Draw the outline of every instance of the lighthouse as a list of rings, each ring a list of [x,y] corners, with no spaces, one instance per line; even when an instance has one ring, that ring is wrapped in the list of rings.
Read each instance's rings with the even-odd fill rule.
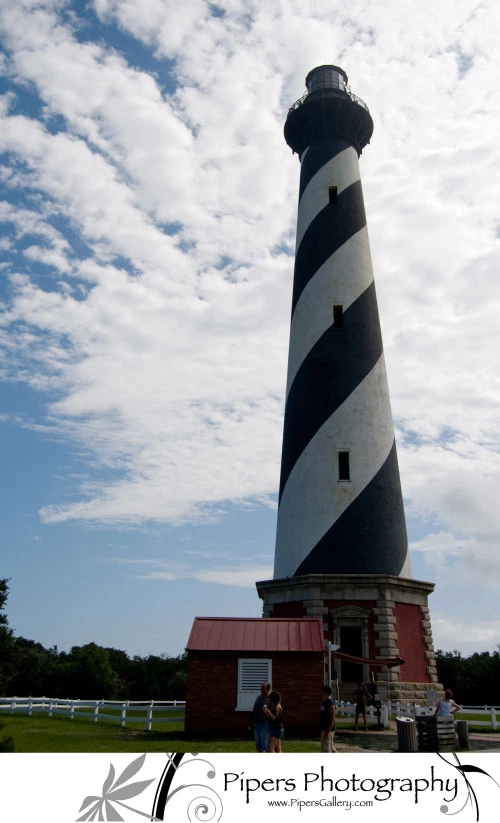
[[[352,659],[338,659],[339,679],[347,690],[356,680],[368,680],[373,669],[387,696],[420,699],[438,684],[427,600],[435,585],[411,578],[404,508],[358,158],[373,136],[373,122],[366,104],[351,92],[345,71],[336,65],[321,65],[306,76],[306,94],[289,109],[284,130],[286,142],[301,161],[290,335],[274,570],[273,580],[256,583],[264,605],[264,617],[322,616],[325,637]],[[382,662],[400,657],[406,663],[390,667]]]

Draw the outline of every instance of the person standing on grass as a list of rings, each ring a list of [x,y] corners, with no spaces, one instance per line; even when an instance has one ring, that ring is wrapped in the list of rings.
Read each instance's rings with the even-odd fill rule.
[[[272,705],[270,694],[271,687],[269,682],[264,682],[261,686],[261,694],[256,698],[253,709],[253,724],[254,738],[257,752],[267,752],[269,740],[269,721],[267,711]]]
[[[333,741],[335,730],[335,706],[331,698],[332,690],[329,685],[325,685],[322,690],[323,699],[320,708],[321,751],[323,753],[337,752],[333,745]]]
[[[270,694],[270,698],[272,702],[271,708],[263,707],[269,721],[269,739],[267,751],[271,753],[281,753],[281,741],[284,735],[284,731],[282,719],[282,712],[281,697],[280,693],[273,690]]]
[[[439,716],[453,716],[461,707],[453,701],[453,695],[450,689],[446,689],[444,699],[440,699],[437,704],[436,713]]]
[[[352,694],[356,704],[355,711],[355,721],[354,730],[357,731],[358,729],[359,715],[362,714],[364,722],[364,731],[367,732],[367,725],[366,704],[368,700],[371,700],[371,696],[365,687],[362,681],[359,681],[357,690]]]

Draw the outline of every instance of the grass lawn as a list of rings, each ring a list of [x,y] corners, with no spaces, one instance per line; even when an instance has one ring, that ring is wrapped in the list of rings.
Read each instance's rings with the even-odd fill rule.
[[[214,740],[194,741],[185,739],[182,722],[160,725],[150,732],[144,730],[144,721],[121,728],[118,724],[103,720],[94,723],[90,718],[77,717],[72,721],[64,717],[56,716],[49,718],[45,715],[3,715],[1,719],[5,726],[0,732],[0,738],[9,735],[14,738],[15,752],[36,753],[112,753],[186,752],[243,753],[255,751],[253,738],[237,740]],[[338,727],[335,741],[339,752],[359,751],[376,752],[394,752],[397,748],[397,738],[395,734],[379,733],[374,729],[353,734],[352,723]],[[292,753],[320,753],[319,734],[317,739],[301,740],[284,738],[282,751]],[[500,752],[500,740],[498,736],[490,741],[471,742],[471,750]]]
[[[467,720],[469,729],[482,734],[485,733],[495,733],[491,724],[487,716],[478,717],[478,715],[461,711],[455,714],[455,720]],[[478,725],[477,720],[488,721],[487,725]],[[498,724],[500,730],[500,719],[497,715]]]
[[[55,716],[51,718],[44,716],[9,715],[1,717],[5,726],[0,733],[1,737],[9,735],[14,738],[15,752],[46,753],[74,752],[81,753],[90,752],[94,753],[114,752],[131,753],[158,752],[255,752],[253,738],[242,740],[193,741],[184,739],[183,724],[169,723],[150,732],[144,730],[144,722],[122,728],[117,724],[104,721],[93,722],[86,718],[76,718],[72,721],[67,718]],[[287,741],[286,752],[319,752],[320,748],[319,741]]]

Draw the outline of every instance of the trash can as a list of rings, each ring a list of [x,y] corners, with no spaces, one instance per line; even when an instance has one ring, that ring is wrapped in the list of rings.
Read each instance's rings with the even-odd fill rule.
[[[413,718],[409,717],[397,717],[396,720],[397,735],[398,741],[398,752],[417,752],[417,737],[416,724]]]
[[[422,751],[453,751],[456,745],[456,734],[454,720],[453,716],[442,716],[433,715],[429,716],[421,716],[417,717],[418,734],[418,748]]]

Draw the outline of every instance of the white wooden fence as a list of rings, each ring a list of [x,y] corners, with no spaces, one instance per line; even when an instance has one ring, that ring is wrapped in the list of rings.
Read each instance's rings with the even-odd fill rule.
[[[41,697],[16,697],[0,698],[0,713],[27,713],[29,717],[36,713],[44,713],[51,717],[55,715],[67,716],[72,720],[76,717],[92,718],[95,723],[100,719],[119,723],[123,727],[128,723],[140,723],[144,720],[146,730],[150,731],[153,723],[180,723],[184,722],[185,701],[134,701],[76,700]],[[176,716],[165,716],[165,712],[175,712]],[[161,716],[156,716],[155,712],[162,712]]]
[[[336,714],[337,718],[349,716],[355,717],[355,712],[356,704],[346,701],[336,701]],[[380,721],[384,728],[388,728],[390,715],[389,706],[386,702],[382,702],[380,710]],[[373,706],[367,706],[366,709],[367,719],[373,720],[377,719],[377,712]]]
[[[498,731],[498,715],[500,715],[500,706],[488,706],[486,705],[482,707],[476,706],[462,706],[460,711],[465,713],[474,715],[474,719],[470,721],[473,725],[478,725],[491,726],[494,731]],[[490,720],[476,720],[476,716],[486,717],[489,716]],[[460,720],[460,712],[458,716]]]
[[[423,706],[413,703],[405,703],[389,701],[383,701],[381,709],[381,723],[387,729],[389,719],[397,716],[410,717],[429,715],[435,714],[435,706]],[[456,716],[458,720],[465,714],[474,716],[467,721],[474,726],[487,726],[498,732],[498,717],[500,710],[500,706],[467,706],[463,705]],[[338,701],[336,705],[336,713],[338,717],[355,716],[355,703],[343,701]],[[376,719],[376,710],[371,706],[367,706],[367,718]]]
[[[46,713],[50,717],[57,715],[67,716],[72,720],[76,717],[92,718],[95,723],[100,719],[119,723],[123,727],[128,723],[141,723],[143,718],[146,730],[150,731],[154,723],[179,723],[184,721],[185,701],[109,701],[75,700],[41,697],[16,697],[0,698],[0,713],[27,713],[29,717],[36,713]],[[400,715],[412,717],[435,714],[435,707],[416,704],[384,701],[381,706],[381,724],[388,729],[390,719]],[[464,713],[474,717],[467,722],[474,726],[487,726],[498,732],[500,706],[464,706],[457,715],[458,720]],[[336,701],[336,717],[355,717],[355,704],[345,701]],[[367,706],[367,717],[372,721],[378,718],[373,706]],[[177,716],[165,716],[165,712],[172,714]],[[160,712],[162,716],[156,716],[155,712]],[[105,713],[114,710],[113,714]]]
[[[500,713],[500,708],[493,706],[468,706],[462,705],[460,710],[455,715],[457,719],[462,719],[464,714],[473,715],[468,720],[469,724],[476,726],[486,726],[491,727],[494,731],[498,731],[498,725],[497,714]],[[417,704],[400,704],[398,701],[392,709],[396,716],[418,716],[433,715],[435,712],[435,706],[421,706]]]

